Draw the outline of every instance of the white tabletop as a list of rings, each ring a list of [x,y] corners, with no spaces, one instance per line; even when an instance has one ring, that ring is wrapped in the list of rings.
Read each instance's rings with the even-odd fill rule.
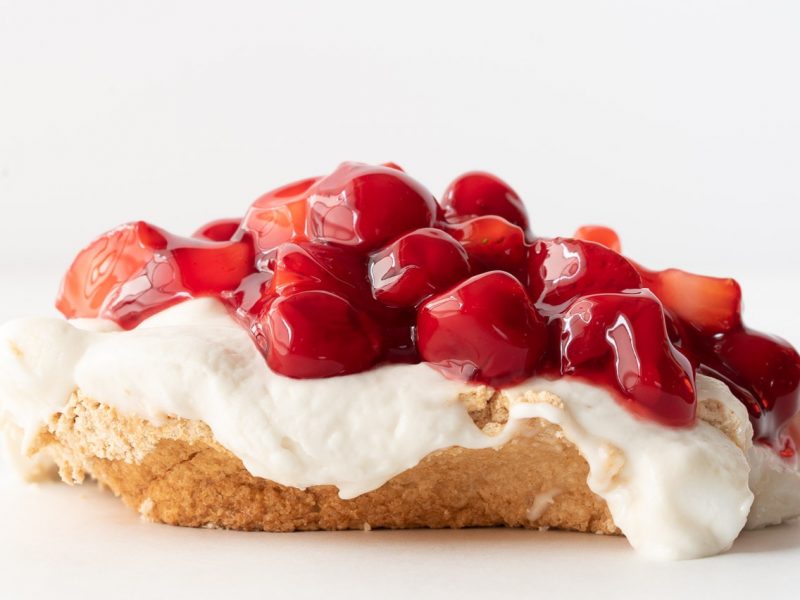
[[[796,589],[800,581],[800,525],[796,523],[743,534],[728,554],[706,559],[671,563],[653,563],[637,558],[624,539],[564,532],[491,529],[297,533],[293,534],[253,533],[181,528],[145,523],[108,493],[91,486],[44,485],[21,488],[7,485],[0,489],[0,512],[5,522],[0,551],[3,598],[39,597],[53,591],[56,597],[108,598],[222,597],[243,598],[248,594],[281,598],[379,598],[447,597],[456,599],[522,597],[599,597],[613,592],[615,598],[767,598]]]

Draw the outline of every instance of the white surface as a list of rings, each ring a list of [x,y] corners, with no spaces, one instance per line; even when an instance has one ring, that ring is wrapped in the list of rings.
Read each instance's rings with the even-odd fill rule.
[[[212,218],[242,213],[248,201],[278,183],[329,169],[342,159],[396,160],[439,194],[449,178],[468,168],[486,168],[509,180],[527,201],[536,230],[544,234],[567,233],[583,222],[601,221],[617,227],[628,252],[643,263],[737,276],[744,285],[748,322],[800,344],[797,222],[800,203],[800,78],[794,76],[800,51],[800,4],[790,1],[616,1],[451,3],[274,3],[54,2],[0,0],[0,319],[50,312],[57,279],[77,249],[102,229],[139,217],[183,233]],[[372,595],[486,597],[486,592],[586,596],[608,589],[618,597],[752,597],[797,590],[800,530],[795,526],[745,534],[729,555],[695,562],[653,566],[635,559],[624,541],[564,534],[500,531],[255,535],[181,530],[143,524],[104,494],[50,487],[0,493],[0,572],[4,599],[66,588],[99,597],[148,597],[156,584],[210,596],[215,586],[239,584],[265,596],[302,591],[309,596],[354,597],[367,588]]]
[[[604,598],[632,599],[719,598],[791,598],[800,583],[800,526],[796,523],[766,530],[744,532],[728,554],[701,560],[658,564],[637,558],[623,539],[570,533],[515,530],[486,530],[265,534],[185,529],[144,523],[111,496],[92,487],[73,488],[45,485],[24,489],[0,488],[0,512],[6,520],[0,551],[3,598],[75,597],[86,598],[242,598],[251,597],[381,599],[433,597],[462,599],[479,598]]]

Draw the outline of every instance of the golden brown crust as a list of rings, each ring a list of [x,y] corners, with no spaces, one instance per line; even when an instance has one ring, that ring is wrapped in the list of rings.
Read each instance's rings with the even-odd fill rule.
[[[122,500],[150,520],[176,525],[278,531],[380,528],[452,528],[482,526],[545,527],[610,534],[618,533],[604,501],[587,488],[588,465],[572,443],[564,438],[559,427],[540,419],[529,419],[515,438],[498,449],[467,450],[455,447],[436,452],[375,490],[350,500],[342,500],[333,486],[315,486],[302,491],[251,475],[238,458],[217,443],[205,423],[169,417],[162,426],[121,414],[76,392],[68,404],[40,433],[35,450],[49,453],[58,465],[63,480],[80,484],[87,474],[112,490]],[[491,435],[500,429],[508,414],[501,396],[489,392],[462,399],[478,425]]]

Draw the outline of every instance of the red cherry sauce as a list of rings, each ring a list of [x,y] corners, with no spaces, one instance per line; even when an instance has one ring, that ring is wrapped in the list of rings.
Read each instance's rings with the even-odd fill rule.
[[[699,276],[674,269],[658,272],[648,271],[620,254],[619,238],[608,227],[581,227],[574,238],[533,238],[521,198],[501,179],[476,171],[455,179],[438,205],[430,192],[393,163],[377,166],[345,162],[331,174],[288,184],[257,198],[241,220],[227,219],[206,224],[190,238],[175,236],[144,222],[126,224],[101,236],[78,255],[63,280],[56,306],[68,317],[106,317],[129,329],[149,316],[190,297],[218,297],[251,334],[272,370],[293,378],[320,378],[359,372],[383,362],[426,362],[446,376],[500,388],[534,376],[579,378],[613,391],[621,404],[638,417],[676,427],[694,424],[696,407],[695,372],[722,379],[749,410],[757,439],[789,458],[795,446],[783,432],[798,408],[800,356],[787,342],[747,329],[741,321],[741,290],[734,280]]]

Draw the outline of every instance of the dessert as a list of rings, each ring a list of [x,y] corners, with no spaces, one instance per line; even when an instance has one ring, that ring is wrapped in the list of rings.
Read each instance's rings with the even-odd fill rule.
[[[78,254],[64,278],[56,305],[67,319],[20,319],[0,327],[0,423],[8,460],[30,479],[47,473],[54,464],[68,484],[94,477],[148,519],[178,525],[278,531],[326,529],[491,526],[546,527],[625,535],[636,549],[653,557],[688,558],[724,552],[743,528],[776,524],[800,514],[800,478],[789,423],[798,410],[800,356],[787,342],[748,329],[741,320],[741,289],[735,281],[674,270],[651,271],[623,256],[618,236],[607,227],[584,226],[571,238],[537,237],[520,198],[504,181],[486,173],[470,172],[454,180],[439,200],[397,166],[344,163],[332,173],[283,186],[255,200],[242,219],[220,219],[183,238],[144,222],[128,223],[103,235]]]

